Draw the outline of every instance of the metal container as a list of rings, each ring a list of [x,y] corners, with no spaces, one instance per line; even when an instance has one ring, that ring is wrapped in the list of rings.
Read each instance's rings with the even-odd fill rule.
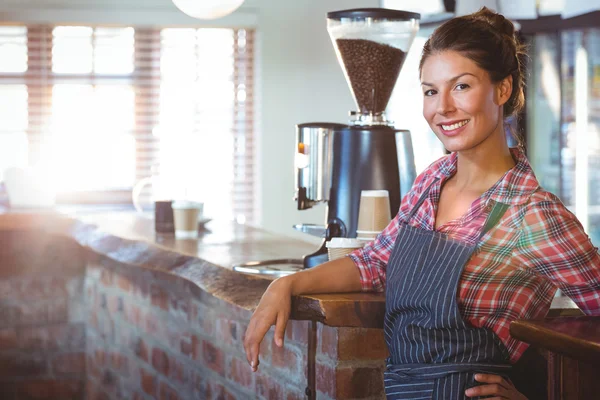
[[[333,123],[304,123],[296,125],[296,152],[295,161],[296,177],[295,181],[296,187],[296,199],[300,210],[309,208],[316,203],[329,200],[332,178],[333,141],[334,131],[346,128],[346,125]]]

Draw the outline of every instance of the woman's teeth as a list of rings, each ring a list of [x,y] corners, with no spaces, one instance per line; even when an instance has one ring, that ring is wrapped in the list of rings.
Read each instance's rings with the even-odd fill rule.
[[[465,120],[451,125],[441,125],[444,130],[448,131],[457,129],[463,126],[469,122],[469,120]]]

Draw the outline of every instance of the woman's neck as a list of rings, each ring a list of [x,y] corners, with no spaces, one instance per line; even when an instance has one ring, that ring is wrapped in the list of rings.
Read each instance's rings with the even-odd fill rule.
[[[487,141],[468,151],[462,151],[458,153],[457,164],[457,171],[453,178],[455,182],[456,187],[465,190],[473,190],[483,193],[488,189],[496,182],[509,170],[516,164],[505,140],[501,141]]]

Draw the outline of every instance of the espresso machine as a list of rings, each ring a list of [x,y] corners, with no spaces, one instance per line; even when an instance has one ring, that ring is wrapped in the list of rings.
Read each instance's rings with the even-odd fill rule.
[[[358,109],[350,112],[350,120],[348,124],[320,122],[297,124],[296,129],[296,153],[295,157],[296,187],[295,199],[299,210],[304,210],[323,202],[327,205],[325,225],[298,224],[293,227],[297,230],[324,238],[318,250],[303,257],[303,268],[309,268],[327,261],[326,242],[333,237],[356,238],[361,190],[388,190],[392,217],[398,212],[401,198],[410,188],[416,176],[410,131],[396,128],[393,122],[387,119],[385,111],[407,53],[419,28],[420,15],[416,13],[378,8],[331,11],[327,16],[327,28],[337,56]]]
[[[357,232],[359,204],[362,190],[388,190],[391,216],[398,212],[401,198],[410,188],[416,176],[410,131],[395,128],[393,122],[386,118],[385,111],[407,53],[419,28],[420,15],[416,13],[378,8],[367,8],[330,12],[327,16],[327,28],[340,64],[355,100],[357,111],[351,111],[349,124],[324,122],[304,123],[296,125],[295,181],[296,185],[295,199],[299,210],[306,210],[319,203],[326,203],[327,208],[325,225],[298,224],[293,227],[298,230],[324,239],[318,250],[299,259],[281,259],[254,261],[233,265],[233,270],[251,274],[286,275],[304,268],[310,268],[327,261],[326,242],[335,237],[355,238]]]

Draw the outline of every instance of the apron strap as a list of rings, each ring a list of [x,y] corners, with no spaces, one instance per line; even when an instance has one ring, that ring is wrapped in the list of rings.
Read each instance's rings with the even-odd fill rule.
[[[509,205],[504,203],[496,202],[495,203],[488,217],[478,239],[479,240],[492,228],[496,226],[499,221],[509,207]],[[406,220],[406,222],[410,221],[419,208],[427,198],[429,194],[431,187],[441,178],[436,178],[422,193],[419,199],[415,205],[411,210]]]
[[[410,221],[416,212],[429,195],[430,189],[440,178],[436,178],[422,193],[419,199],[415,205],[411,210],[411,211],[406,220],[406,222]]]
[[[496,226],[510,205],[505,203],[495,202],[491,212],[490,213],[487,218],[484,226],[480,234],[478,241],[480,241],[485,234],[491,229]]]

